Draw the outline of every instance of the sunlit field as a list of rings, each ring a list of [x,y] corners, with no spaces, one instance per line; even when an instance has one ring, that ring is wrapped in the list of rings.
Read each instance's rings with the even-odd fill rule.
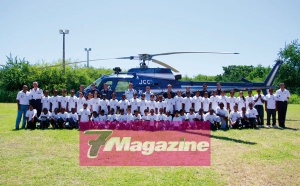
[[[275,129],[271,128],[218,131],[211,132],[211,166],[207,167],[102,167],[98,166],[90,167],[79,166],[79,132],[76,130],[24,130],[14,131],[17,110],[16,104],[5,104],[1,103],[0,120],[0,160],[1,164],[0,169],[1,174],[0,179],[0,185],[229,185],[299,185],[300,181],[300,105],[289,105],[286,125],[287,129]]]

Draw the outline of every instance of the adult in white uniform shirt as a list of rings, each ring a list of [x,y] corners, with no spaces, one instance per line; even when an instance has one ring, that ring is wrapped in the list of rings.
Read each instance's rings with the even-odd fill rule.
[[[43,94],[43,90],[39,88],[38,87],[38,82],[33,82],[33,87],[30,91],[31,97],[31,103],[33,106],[33,108],[37,110],[37,117],[39,117],[41,113],[42,109],[41,101],[43,96],[44,96]]]
[[[131,83],[129,83],[129,87],[125,92],[126,98],[127,100],[131,100],[133,97],[134,93],[138,93],[137,92],[134,88],[133,90],[133,84]]]
[[[280,89],[276,91],[276,93],[278,104],[278,118],[279,126],[285,128],[285,122],[287,109],[288,101],[290,97],[290,93],[289,90],[285,89],[285,87],[284,83],[280,83]]]
[[[24,129],[26,125],[26,111],[27,111],[29,106],[30,94],[27,90],[27,85],[23,85],[23,89],[22,90],[18,92],[16,99],[17,101],[18,111],[16,120],[15,129],[15,130],[19,130],[19,125],[23,114],[23,118],[22,127]]]

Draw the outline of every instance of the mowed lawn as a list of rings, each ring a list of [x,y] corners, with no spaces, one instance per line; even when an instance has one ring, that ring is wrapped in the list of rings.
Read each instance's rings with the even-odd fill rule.
[[[254,129],[220,131],[212,132],[211,140],[212,144],[211,166],[207,167],[102,167],[98,166],[92,167],[87,167],[79,166],[79,133],[75,130],[34,130],[36,131],[25,130],[13,131],[15,125],[16,113],[16,104],[6,104],[0,103],[0,185],[229,185],[300,185],[300,105],[289,105],[286,125],[287,129]]]

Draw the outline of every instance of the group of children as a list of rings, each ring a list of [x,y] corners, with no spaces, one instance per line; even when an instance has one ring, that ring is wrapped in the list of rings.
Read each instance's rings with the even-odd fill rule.
[[[52,97],[49,96],[49,91],[44,91],[44,96],[41,101],[43,110],[38,117],[31,104],[26,114],[28,124],[27,128],[35,128],[35,123],[39,122],[38,126],[42,129],[48,128],[51,124],[53,129],[72,128],[90,129],[93,128],[99,129],[140,130],[174,130],[197,129],[207,129],[206,123],[209,123],[209,128],[213,130],[219,129],[238,128],[254,128],[263,124],[263,122],[259,123],[260,120],[259,113],[256,107],[265,103],[267,109],[273,109],[275,99],[269,99],[274,91],[266,96],[260,95],[260,90],[256,96],[252,96],[252,91],[248,91],[248,96],[245,98],[242,91],[239,97],[234,97],[234,93],[232,90],[228,98],[223,90],[218,97],[217,91],[213,91],[211,97],[206,91],[203,97],[200,96],[200,91],[196,91],[195,96],[191,97],[188,91],[185,97],[181,97],[181,91],[179,90],[174,98],[169,92],[168,98],[163,99],[162,95],[151,95],[150,100],[146,100],[144,93],[139,99],[135,92],[132,99],[127,100],[125,94],[123,94],[121,100],[117,100],[114,92],[111,99],[107,101],[105,93],[100,100],[97,90],[93,94],[89,93],[85,99],[83,92],[79,92],[78,97],[75,96],[74,90],[70,90],[70,96],[66,96],[66,91],[64,88],[60,97],[57,90],[54,91]]]

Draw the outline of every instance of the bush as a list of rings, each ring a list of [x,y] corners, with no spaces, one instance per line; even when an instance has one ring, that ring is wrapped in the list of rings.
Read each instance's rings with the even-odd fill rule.
[[[289,100],[289,104],[300,104],[300,96],[296,94],[292,94]]]

